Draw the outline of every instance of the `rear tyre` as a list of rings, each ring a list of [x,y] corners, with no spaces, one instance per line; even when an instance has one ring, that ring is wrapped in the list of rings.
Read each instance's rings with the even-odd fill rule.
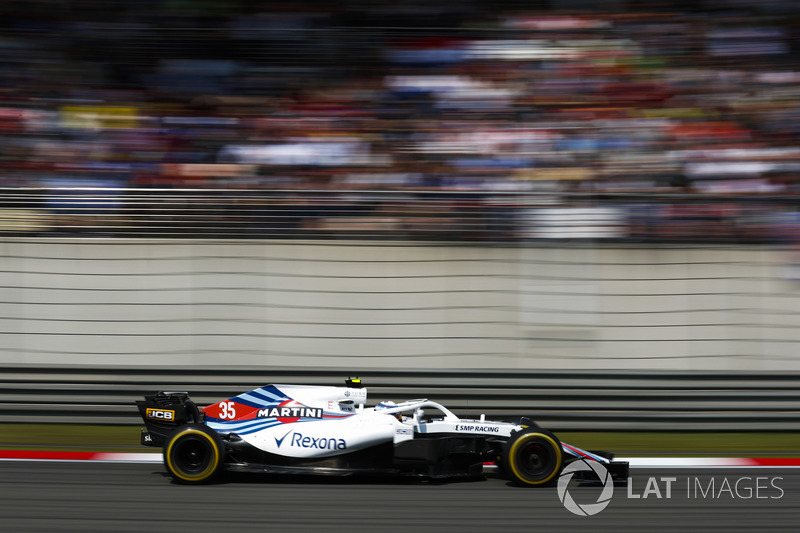
[[[528,487],[549,485],[555,481],[563,466],[563,453],[561,444],[558,438],[549,431],[539,428],[530,428],[513,435],[506,444],[502,461],[502,470],[516,485]]]
[[[166,442],[163,453],[165,466],[176,482],[186,484],[197,484],[210,482],[220,473],[223,467],[224,448],[220,436],[213,430],[203,424],[191,423],[178,427]]]

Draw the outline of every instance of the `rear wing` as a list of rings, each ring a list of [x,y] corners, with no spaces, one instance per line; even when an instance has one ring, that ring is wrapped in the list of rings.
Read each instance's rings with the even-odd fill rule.
[[[160,391],[152,395],[146,395],[143,400],[135,401],[146,428],[142,433],[142,445],[161,447],[174,429],[186,423],[203,421],[203,415],[197,407],[191,400],[187,392],[174,392]]]

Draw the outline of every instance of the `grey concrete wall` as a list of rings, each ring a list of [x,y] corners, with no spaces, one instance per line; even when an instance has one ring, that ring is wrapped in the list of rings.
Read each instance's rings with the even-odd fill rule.
[[[527,246],[523,247],[439,246],[364,243],[210,242],[7,240],[0,243],[0,363],[170,366],[189,365],[260,365],[304,368],[339,364],[364,368],[631,369],[709,370],[800,370],[800,284],[784,275],[793,258],[785,251],[761,247]]]

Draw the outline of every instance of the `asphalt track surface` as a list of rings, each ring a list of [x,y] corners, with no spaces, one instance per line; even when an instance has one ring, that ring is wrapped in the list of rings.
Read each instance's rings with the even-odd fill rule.
[[[593,516],[574,516],[560,502],[555,488],[525,489],[509,486],[505,480],[491,474],[486,481],[435,484],[381,479],[239,476],[206,486],[183,486],[172,483],[161,465],[90,462],[30,462],[0,461],[0,530],[6,532],[169,532],[243,531],[392,532],[421,532],[599,531],[800,531],[800,468],[693,469],[634,469],[630,488],[617,487],[608,507]],[[574,480],[568,490],[578,504],[597,502],[601,489],[595,486],[574,486]],[[666,498],[666,483],[661,477],[672,477],[670,498]],[[727,492],[726,485],[732,490],[739,479],[738,495]],[[643,497],[650,482],[650,493]]]

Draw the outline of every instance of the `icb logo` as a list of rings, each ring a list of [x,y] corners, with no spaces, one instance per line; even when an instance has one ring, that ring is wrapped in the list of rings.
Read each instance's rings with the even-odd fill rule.
[[[609,504],[613,495],[614,487],[613,481],[606,468],[600,462],[582,460],[571,463],[564,468],[559,478],[557,485],[557,492],[560,500],[567,510],[579,516],[591,516],[599,513]],[[592,471],[597,475],[603,486],[602,491],[595,503],[587,504],[580,504],[576,503],[568,491],[568,486],[575,473],[581,471]]]

